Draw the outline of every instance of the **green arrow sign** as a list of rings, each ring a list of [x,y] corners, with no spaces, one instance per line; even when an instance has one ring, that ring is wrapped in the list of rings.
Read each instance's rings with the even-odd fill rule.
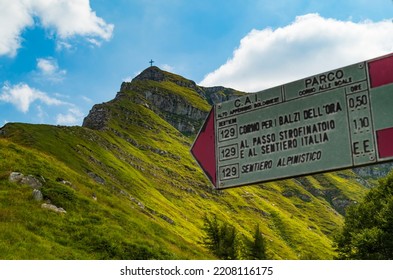
[[[338,69],[303,79],[277,87],[244,96],[230,101],[215,105],[212,111],[214,115],[214,134],[215,169],[210,169],[210,177],[214,178],[214,186],[220,189],[316,173],[372,164],[385,161],[393,160],[393,54],[387,56]]]

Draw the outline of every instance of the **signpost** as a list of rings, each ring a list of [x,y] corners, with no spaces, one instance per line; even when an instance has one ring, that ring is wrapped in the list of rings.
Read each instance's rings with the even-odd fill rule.
[[[192,147],[191,152],[216,189],[221,189],[293,177],[378,163],[393,160],[393,54],[316,75],[280,86],[240,97],[229,101],[214,105],[196,139]]]

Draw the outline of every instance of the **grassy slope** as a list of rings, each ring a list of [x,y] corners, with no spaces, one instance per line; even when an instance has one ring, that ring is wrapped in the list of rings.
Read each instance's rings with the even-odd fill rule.
[[[0,248],[7,248],[0,251],[0,259],[103,259],[170,258],[193,259],[214,258],[200,244],[203,215],[217,215],[218,219],[228,221],[237,227],[241,235],[250,238],[255,225],[259,224],[268,241],[269,257],[276,259],[329,259],[333,257],[331,237],[344,218],[333,209],[323,191],[330,190],[350,198],[359,199],[366,189],[357,184],[351,171],[345,171],[292,180],[281,181],[255,186],[219,191],[212,190],[207,181],[189,154],[190,138],[185,137],[146,107],[136,103],[131,98],[108,103],[112,116],[108,131],[95,131],[80,127],[59,127],[43,125],[13,124],[6,125],[6,138],[0,138]],[[8,182],[8,176],[11,171],[43,176],[46,180],[42,191],[55,205],[67,209],[65,215],[50,212],[40,207],[40,203],[31,199],[31,188]],[[88,174],[94,173],[106,181],[102,184],[92,179]],[[72,187],[55,181],[58,177],[72,182]],[[192,100],[203,107],[202,100]],[[170,88],[167,81],[162,87]]]

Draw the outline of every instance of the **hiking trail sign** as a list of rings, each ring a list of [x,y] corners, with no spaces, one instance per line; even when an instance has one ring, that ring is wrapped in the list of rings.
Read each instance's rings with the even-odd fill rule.
[[[221,189],[348,168],[378,163],[393,160],[393,54],[385,56],[323,73],[259,92],[246,95],[213,106],[190,151],[216,189]]]

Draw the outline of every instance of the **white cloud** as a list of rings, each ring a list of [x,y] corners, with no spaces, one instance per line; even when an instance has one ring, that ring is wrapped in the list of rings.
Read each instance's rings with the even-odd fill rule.
[[[112,36],[113,28],[114,28],[113,24],[108,24],[101,18],[96,16],[95,12],[91,10],[89,0],[29,0],[29,1],[37,16],[39,16],[44,27],[55,29],[59,36],[63,39],[78,35],[86,36],[89,38],[98,37],[105,40],[109,40]]]
[[[53,93],[53,95],[59,98],[64,99],[70,99],[70,96],[68,95],[57,93]]]
[[[91,103],[94,101],[88,97],[84,96],[81,96],[82,99],[87,103]]]
[[[43,108],[39,105],[36,106],[37,112],[38,112],[37,117],[40,119],[41,123],[44,122],[45,117],[49,116],[48,115]]]
[[[60,69],[58,65],[57,60],[51,57],[47,57],[49,58],[38,58],[37,61],[37,73],[38,77],[53,82],[58,82],[62,81],[65,78],[66,72],[67,74],[66,70]]]
[[[71,50],[72,49],[72,45],[70,43],[63,41],[57,41],[56,48],[57,51],[62,51],[63,49],[67,50]]]
[[[174,67],[171,66],[167,64],[164,64],[159,67],[165,71],[172,72],[174,72]]]
[[[58,106],[57,112],[64,111],[67,113],[58,113],[55,118],[56,124],[63,125],[73,125],[82,123],[84,115],[81,111],[75,104],[57,99],[49,96],[48,94],[36,89],[30,87],[29,85],[22,83],[15,85],[11,85],[6,83],[0,91],[0,102],[10,103],[16,107],[21,112],[28,113],[30,108],[34,103],[38,119],[42,122],[49,116],[47,108],[41,105],[52,106]],[[81,96],[84,100],[89,98]]]
[[[70,108],[69,108],[66,114],[58,114],[56,118],[56,123],[59,125],[72,125],[79,124],[81,123],[84,116],[84,114],[76,107],[72,107]]]
[[[273,30],[268,28],[263,30],[253,30],[241,40],[240,45],[234,52],[232,57],[223,65],[213,72],[206,75],[200,84],[206,86],[220,85],[250,92],[260,90],[282,84],[308,76],[379,56],[393,51],[393,23],[389,20],[378,22],[365,21],[358,23],[323,18],[317,14],[310,14],[296,17],[296,21],[287,26]]]
[[[135,77],[129,76],[124,78],[123,77],[122,82],[129,82]],[[140,72],[136,75],[134,76],[136,76],[140,74]]]
[[[49,30],[58,37],[59,42],[58,46],[62,48],[70,48],[70,44],[65,41],[70,38],[77,35],[86,37],[89,42],[95,45],[99,45],[101,40],[108,40],[112,37],[114,26],[105,22],[102,18],[98,17],[95,12],[91,9],[89,0],[15,0],[11,1],[5,0],[0,0],[0,55],[15,56],[18,48],[20,48],[22,39],[21,34],[24,29],[39,24],[33,19],[38,18],[41,26]]]
[[[61,105],[68,104],[58,99],[49,96],[45,93],[39,90],[32,88],[28,85],[24,83],[20,83],[16,85],[5,84],[2,89],[0,93],[0,101],[7,102],[5,103],[10,103],[16,107],[20,112],[27,113],[31,104],[37,101],[39,101],[44,104],[49,105]]]
[[[16,50],[20,47],[21,41],[20,35],[21,31],[25,28],[33,25],[34,21],[25,4],[24,1],[12,1],[0,0],[0,55],[16,56]]]
[[[97,40],[93,38],[89,38],[86,40],[90,43],[92,44],[90,45],[99,46],[101,45],[101,41]]]
[[[48,59],[40,58],[38,59],[37,60],[37,67],[42,73],[47,74],[52,74],[58,70],[58,66],[56,62],[52,59]]]

